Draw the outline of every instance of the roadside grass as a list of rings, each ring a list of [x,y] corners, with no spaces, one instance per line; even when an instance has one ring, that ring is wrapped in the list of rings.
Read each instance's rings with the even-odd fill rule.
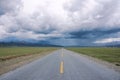
[[[57,50],[57,48],[51,47],[0,47],[0,61],[4,61],[7,60],[18,57],[30,55],[35,54],[41,54],[45,52],[49,52],[55,50]]]
[[[116,65],[116,66],[120,66],[120,48],[77,48],[73,47],[75,48],[66,48],[68,49],[79,53],[94,57],[100,59],[107,61]]]

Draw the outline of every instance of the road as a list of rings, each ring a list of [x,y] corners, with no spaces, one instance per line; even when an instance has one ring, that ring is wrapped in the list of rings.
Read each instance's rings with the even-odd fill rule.
[[[106,66],[99,64],[98,63],[88,59],[88,58],[81,56],[80,55],[68,50],[62,49],[60,49],[42,58],[32,62],[14,70],[0,76],[0,80],[120,80],[120,73],[118,73],[111,69],[108,69]]]

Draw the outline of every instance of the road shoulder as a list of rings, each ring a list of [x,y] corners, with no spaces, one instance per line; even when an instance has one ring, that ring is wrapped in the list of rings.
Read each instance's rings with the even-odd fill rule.
[[[84,57],[89,59],[90,60],[91,60],[105,66],[110,69],[112,69],[117,72],[120,73],[120,66],[116,66],[115,64],[110,63],[106,61],[100,60],[102,59],[94,58],[94,57],[82,54],[72,51],[72,52],[76,53],[76,54]],[[71,50],[70,49],[70,51],[71,51]]]
[[[0,75],[1,75],[8,72],[16,69],[17,68],[29,63],[43,57],[51,53],[52,53],[52,51],[50,52],[46,52],[38,54],[34,54],[26,56],[23,56],[15,58],[9,60],[3,61],[0,62]]]

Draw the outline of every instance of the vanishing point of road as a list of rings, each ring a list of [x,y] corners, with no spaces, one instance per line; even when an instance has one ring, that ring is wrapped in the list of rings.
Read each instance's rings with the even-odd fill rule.
[[[110,69],[103,65],[89,59],[85,57],[81,56],[80,55],[68,50],[62,49],[60,49],[42,58],[32,62],[14,70],[0,76],[0,80],[120,80],[120,73],[117,72],[112,69]]]

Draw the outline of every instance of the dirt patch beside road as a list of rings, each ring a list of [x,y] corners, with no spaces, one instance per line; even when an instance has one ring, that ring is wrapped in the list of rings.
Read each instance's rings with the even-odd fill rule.
[[[38,54],[34,54],[22,56],[11,59],[10,60],[0,61],[0,75],[15,69],[21,66],[29,63],[44,56],[50,53],[51,52],[43,52],[45,53]]]
[[[110,63],[106,61],[92,57],[87,55],[81,54],[78,53],[78,54],[91,60],[103,65],[107,67],[116,71],[120,73],[120,66],[117,66],[112,63]]]

